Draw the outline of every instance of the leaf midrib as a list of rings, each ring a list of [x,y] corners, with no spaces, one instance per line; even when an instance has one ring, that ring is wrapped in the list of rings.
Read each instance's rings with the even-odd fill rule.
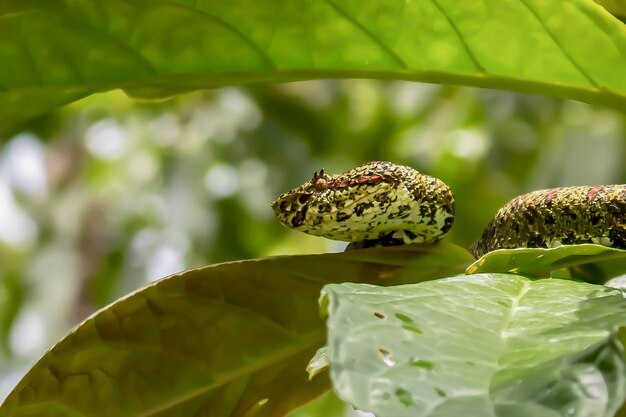
[[[137,413],[135,417],[149,417],[155,415],[200,396],[214,389],[227,384],[246,375],[253,374],[275,364],[284,362],[296,354],[316,346],[321,346],[324,342],[326,335],[326,331],[324,327],[316,331],[311,332],[296,339],[301,343],[293,344],[286,348],[277,351],[273,354],[252,363],[248,365],[228,373],[226,377],[217,378],[215,382],[202,386],[188,394],[170,399],[164,403],[141,412]],[[31,408],[40,408],[45,405],[59,404],[78,413],[85,414],[71,406],[58,399],[36,402],[32,402],[27,404],[21,403],[20,409],[25,410]],[[305,372],[304,367],[302,372]]]

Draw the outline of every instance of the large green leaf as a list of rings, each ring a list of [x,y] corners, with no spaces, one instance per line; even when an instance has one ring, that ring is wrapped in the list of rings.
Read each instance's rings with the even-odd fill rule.
[[[386,288],[372,285],[351,283],[327,285],[324,289],[323,310],[328,313],[328,352],[333,385],[340,397],[361,409],[373,412],[379,417],[446,417],[462,415],[488,417],[612,417],[624,400],[626,393],[626,379],[623,349],[617,334],[618,327],[626,324],[626,301],[619,291],[600,286],[555,279],[533,281],[519,276],[503,274],[481,274]]]
[[[550,272],[558,269],[569,268],[589,263],[622,259],[626,258],[626,250],[614,248],[596,244],[579,244],[577,245],[567,245],[551,248],[527,248],[501,249],[487,253],[467,268],[466,273],[473,274],[491,272],[500,272],[513,273],[535,277],[549,277]]]
[[[327,378],[319,376],[309,383],[305,368],[314,351],[325,343],[325,326],[318,314],[317,302],[322,285],[347,280],[392,285],[460,273],[472,258],[465,250],[450,244],[441,243],[429,246],[412,245],[394,248],[381,248],[333,254],[280,257],[221,264],[172,276],[129,295],[87,319],[50,350],[21,381],[0,408],[0,417],[53,416],[82,416],[115,417],[127,415],[140,416],[269,416],[280,415],[329,388]]]
[[[606,10],[615,15],[621,18],[626,17],[626,0],[594,0],[599,4],[603,6]]]
[[[334,0],[314,1],[274,0],[166,0],[158,1],[93,0],[26,0],[0,2],[0,125],[0,129],[94,92],[120,88],[141,96],[161,96],[187,90],[257,82],[278,82],[335,77],[399,79],[441,83],[452,83],[529,92],[598,103],[620,109],[626,108],[626,30],[623,24],[592,0],[527,0],[459,2],[455,0]]]

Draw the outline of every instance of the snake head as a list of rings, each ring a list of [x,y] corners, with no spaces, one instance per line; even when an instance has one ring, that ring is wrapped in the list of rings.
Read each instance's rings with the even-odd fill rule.
[[[413,237],[414,241],[434,241],[447,232],[451,223],[453,208],[453,198],[447,186],[437,179],[423,175],[411,168],[381,161],[374,161],[340,174],[329,176],[322,170],[314,173],[312,178],[301,186],[281,195],[272,205],[279,221],[285,226],[313,235],[326,237],[331,239],[354,242],[377,239],[400,231]]]
[[[323,168],[319,172],[315,171],[311,180],[294,189],[280,195],[277,200],[272,203],[272,207],[277,217],[282,224],[290,228],[297,228],[301,227],[306,219],[306,214],[309,208],[308,203],[312,196],[318,195],[326,190],[330,177],[325,174]]]

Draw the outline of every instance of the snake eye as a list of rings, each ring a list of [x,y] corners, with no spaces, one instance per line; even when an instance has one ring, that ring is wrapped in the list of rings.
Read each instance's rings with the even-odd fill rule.
[[[319,178],[315,181],[314,186],[315,190],[318,191],[322,191],[326,189],[327,185],[327,181],[323,178]]]

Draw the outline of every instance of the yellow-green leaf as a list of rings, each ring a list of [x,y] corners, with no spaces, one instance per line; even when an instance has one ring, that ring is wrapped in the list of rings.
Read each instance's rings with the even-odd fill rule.
[[[513,273],[535,277],[548,277],[551,271],[589,263],[626,258],[626,250],[618,249],[595,244],[580,244],[578,245],[567,245],[551,248],[521,248],[496,250],[483,256],[467,268],[466,273],[471,274],[495,272]]]

